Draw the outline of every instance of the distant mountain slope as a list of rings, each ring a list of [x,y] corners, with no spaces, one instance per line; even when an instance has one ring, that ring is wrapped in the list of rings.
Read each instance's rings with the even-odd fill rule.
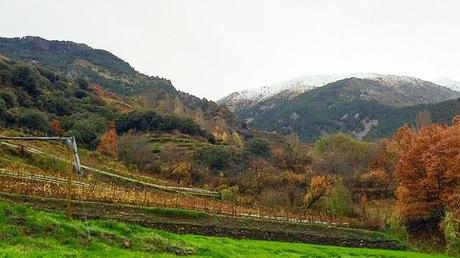
[[[439,89],[439,94],[435,95],[432,100],[428,99],[422,103],[427,103],[445,100],[450,98],[452,93],[430,82],[422,80],[417,78],[405,76],[370,73],[356,73],[352,74],[330,75],[315,75],[297,78],[285,82],[259,88],[241,91],[233,93],[217,101],[218,103],[227,105],[229,109],[236,112],[256,105],[265,101],[265,107],[271,106],[272,102],[281,99],[289,99],[311,90],[342,79],[351,78],[369,79],[377,82],[386,87],[394,87],[396,91],[404,91],[405,88],[406,92],[400,92],[407,96],[411,94],[410,90],[407,92],[408,87],[421,87],[425,88],[432,87]],[[398,105],[406,105],[415,104],[410,102],[406,104],[401,103]]]
[[[217,127],[221,130],[239,128],[239,122],[225,106],[220,106],[213,102],[185,93],[176,90],[169,80],[153,76],[148,76],[138,72],[125,61],[105,50],[95,49],[83,44],[66,41],[47,40],[39,37],[27,37],[18,38],[0,38],[0,54],[12,60],[23,61],[35,64],[42,68],[53,72],[70,79],[85,78],[92,84],[99,84],[104,89],[135,100],[146,109],[151,109],[160,112],[194,119],[201,126],[211,132]]]
[[[433,123],[444,124],[450,124],[455,116],[460,114],[460,98],[437,103],[416,105],[407,107],[397,108],[386,113],[381,116],[379,124],[373,128],[368,136],[369,138],[387,136],[391,135],[391,133],[397,130],[401,125],[407,124],[411,126],[415,126],[415,117],[421,112],[428,112]]]
[[[385,124],[401,124],[395,121],[401,116],[405,123],[412,121],[413,117],[408,118],[410,112],[405,109],[412,105],[432,103],[454,98],[460,97],[459,93],[432,83],[408,77],[394,81],[384,77],[379,77],[375,79],[362,79],[354,78],[344,79],[309,91],[291,99],[267,100],[251,107],[237,112],[239,117],[248,122],[250,126],[264,131],[285,133],[296,132],[303,140],[312,141],[323,134],[341,131],[354,134],[358,138],[375,137],[391,134],[395,126],[385,126]],[[392,116],[388,114],[393,114],[396,120],[392,122]],[[399,113],[404,111],[406,115],[400,116]],[[377,132],[374,128],[380,128]]]

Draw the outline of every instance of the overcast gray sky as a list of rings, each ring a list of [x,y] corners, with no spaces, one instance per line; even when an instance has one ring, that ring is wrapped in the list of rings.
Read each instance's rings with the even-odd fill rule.
[[[297,77],[315,74],[370,72],[412,75],[427,79],[438,77],[460,78],[460,1],[454,0],[346,0],[327,1],[311,0],[154,0],[107,1],[49,0],[0,0],[0,36],[9,37],[35,35],[50,39],[70,40],[85,43],[95,48],[106,49],[127,61],[138,70],[144,73],[169,78],[178,89],[209,99],[217,99],[234,91],[267,85]]]

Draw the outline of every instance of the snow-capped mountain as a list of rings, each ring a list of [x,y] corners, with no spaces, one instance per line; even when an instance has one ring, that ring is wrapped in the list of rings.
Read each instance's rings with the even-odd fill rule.
[[[453,90],[460,92],[460,81],[450,80],[452,79],[446,78],[437,78],[433,80],[431,80],[435,83],[442,86],[447,87]]]
[[[258,103],[271,98],[283,92],[290,97],[294,97],[310,90],[347,77],[342,75],[313,75],[311,76],[301,77],[275,84],[252,89],[244,90],[239,92],[235,92],[217,101],[218,104],[225,104],[232,111],[252,106]]]
[[[245,90],[233,93],[217,101],[220,104],[225,104],[230,110],[235,111],[251,107],[261,102],[273,99],[289,99],[311,90],[315,88],[320,87],[333,82],[348,78],[368,79],[379,82],[382,85],[389,87],[428,87],[432,86],[436,88],[439,85],[410,76],[391,75],[374,73],[354,73],[352,74],[314,75],[292,79],[287,81],[271,85],[253,89]],[[448,81],[450,82],[441,85],[460,92],[460,86],[455,86],[460,84],[459,82]]]
[[[263,131],[287,134],[294,132],[303,140],[313,141],[324,134],[340,131],[352,134],[357,138],[389,136],[399,127],[404,124],[412,125],[417,114],[421,112],[428,112],[433,120],[445,123],[451,121],[452,117],[460,112],[460,93],[439,85],[413,77],[375,74],[355,74],[350,77],[307,91],[293,98],[285,98],[282,92],[270,98],[246,108],[241,108],[235,111],[235,115],[241,120],[246,122],[248,126]]]

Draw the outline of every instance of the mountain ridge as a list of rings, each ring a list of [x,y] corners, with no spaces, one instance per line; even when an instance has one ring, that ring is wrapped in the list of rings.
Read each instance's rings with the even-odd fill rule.
[[[285,98],[289,99],[311,90],[339,80],[350,78],[370,79],[383,82],[388,85],[395,85],[404,83],[417,85],[431,83],[431,82],[410,76],[396,75],[373,73],[353,73],[351,74],[346,74],[314,75],[302,77],[298,77],[287,81],[258,88],[249,89],[232,93],[220,99],[216,102],[220,104],[225,104],[231,110],[237,112],[242,109],[248,108],[270,99],[279,99]],[[460,87],[446,85],[436,85],[459,91]]]
[[[294,132],[302,139],[308,141],[313,141],[323,134],[332,133],[339,131],[352,134],[359,139],[380,137],[391,135],[397,128],[394,124],[400,126],[405,123],[412,124],[418,111],[423,112],[426,105],[432,105],[460,97],[460,93],[456,93],[452,96],[438,93],[438,89],[442,89],[446,93],[454,92],[440,86],[433,87],[433,83],[427,82],[416,86],[403,84],[397,87],[378,80],[347,78],[319,87],[289,99],[270,99],[257,104],[251,107],[234,112],[240,119],[246,121],[249,126],[263,131],[287,134]],[[447,112],[449,105],[443,107],[450,116],[444,120],[449,120],[451,113],[460,113],[460,109]],[[415,106],[415,111],[408,112],[403,111]],[[443,112],[436,112],[439,117]]]

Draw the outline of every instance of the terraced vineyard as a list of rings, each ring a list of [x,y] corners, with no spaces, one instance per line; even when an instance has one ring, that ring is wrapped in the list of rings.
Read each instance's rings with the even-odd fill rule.
[[[132,178],[129,172],[119,174],[115,171],[110,172],[83,165],[84,176],[78,176],[72,183],[72,199],[84,201],[96,201],[115,204],[128,204],[158,207],[168,207],[189,209],[230,216],[253,217],[266,219],[308,223],[317,222],[339,225],[364,227],[358,221],[346,220],[324,215],[319,216],[312,214],[295,214],[282,210],[239,206],[219,200],[219,193],[203,189],[159,185],[142,180],[142,177]],[[18,146],[10,143],[0,148],[3,152],[5,162],[22,155],[26,156],[25,164],[5,167],[0,170],[0,176],[2,180],[0,184],[0,192],[12,193],[43,197],[66,198],[68,191],[68,172],[71,168],[70,162],[62,158],[71,154],[60,153],[62,157],[49,154],[34,147]],[[32,166],[26,163],[38,163],[38,166],[47,166],[48,170]],[[84,163],[85,156],[81,159]]]
[[[203,141],[199,141],[195,139],[192,137],[185,135],[178,135],[158,134],[151,134],[153,135],[149,135],[153,150],[158,150],[162,145],[167,144],[174,144],[176,147],[188,150],[192,150],[206,146],[209,146],[209,143]]]

